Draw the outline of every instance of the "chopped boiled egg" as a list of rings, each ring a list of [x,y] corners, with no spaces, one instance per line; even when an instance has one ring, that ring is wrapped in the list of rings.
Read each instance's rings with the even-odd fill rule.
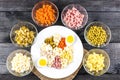
[[[66,37],[66,41],[67,45],[72,45],[74,43],[75,39],[73,35],[69,35]]]
[[[38,60],[37,66],[38,65],[39,67],[43,67],[47,66],[47,58],[45,57],[40,57]]]

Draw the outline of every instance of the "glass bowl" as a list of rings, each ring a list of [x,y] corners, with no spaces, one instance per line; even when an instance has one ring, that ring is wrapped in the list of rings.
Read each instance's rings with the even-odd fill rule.
[[[56,5],[53,3],[49,1],[41,1],[36,4],[35,5],[32,10],[32,18],[35,23],[39,26],[43,27],[47,27],[53,25],[57,22],[59,15],[59,11]],[[53,7],[51,8],[55,10],[55,18],[56,16],[54,23],[53,21],[51,25],[44,25],[39,22],[35,19],[36,15],[35,16],[36,10],[38,10],[40,7],[41,9],[43,5],[51,5]]]
[[[83,7],[79,4],[70,4],[66,6],[63,10],[61,14],[61,19],[63,24],[67,27],[73,30],[77,30],[83,28],[86,24],[88,20],[88,14],[85,8]],[[73,7],[77,9],[80,13],[84,15],[82,23],[82,25],[76,28],[72,28],[68,26],[68,25],[64,19],[64,18],[66,15],[67,11],[71,10]],[[72,17],[71,19],[73,19]],[[79,21],[80,21],[80,20],[79,19]]]
[[[22,26],[26,26],[29,30],[35,32],[34,37],[35,38],[36,37],[38,32],[36,28],[32,23],[26,21],[23,21],[19,22],[12,27],[10,34],[10,38],[12,42],[15,46],[24,48],[25,47],[29,47],[33,44],[34,40],[33,40],[32,44],[28,44],[27,46],[21,46],[18,44],[17,43],[14,39],[15,39],[16,33],[15,35],[15,31],[20,29]]]
[[[108,45],[111,39],[111,32],[109,27],[105,24],[101,22],[97,21],[93,22],[90,23],[90,25],[89,23],[85,29],[84,33],[84,37],[88,44],[94,47],[103,47],[107,45],[107,43]],[[99,26],[103,28],[106,32],[107,36],[107,38],[106,42],[101,45],[95,45],[91,44],[91,43],[87,38],[87,33],[91,26],[92,27],[93,26]]]
[[[83,66],[87,73],[89,73],[91,75],[96,76],[100,76],[107,72],[110,66],[110,60],[109,56],[106,51],[105,51],[101,49],[92,49],[87,53],[86,53],[83,59]],[[97,54],[101,54],[105,57],[104,60],[104,65],[105,65],[103,69],[104,70],[97,71],[99,72],[91,71],[90,70],[86,65],[86,62],[89,55],[95,52]]]
[[[11,53],[10,54],[7,58],[6,65],[8,70],[12,75],[20,77],[25,76],[29,74],[30,74],[34,67],[34,64],[33,64],[30,52],[26,51],[28,50],[19,49],[17,50],[16,50]],[[14,57],[15,57],[16,53],[23,53],[21,54],[28,56],[26,57],[30,57],[30,69],[29,70],[22,73],[19,73],[12,70],[12,63],[11,62]]]

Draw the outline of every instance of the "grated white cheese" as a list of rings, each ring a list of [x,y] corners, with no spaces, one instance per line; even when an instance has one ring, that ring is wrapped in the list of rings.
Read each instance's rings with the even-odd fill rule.
[[[30,68],[30,57],[26,57],[28,56],[21,54],[23,53],[16,53],[16,54],[13,58],[11,62],[12,66],[12,70],[19,73],[22,73],[29,70]]]

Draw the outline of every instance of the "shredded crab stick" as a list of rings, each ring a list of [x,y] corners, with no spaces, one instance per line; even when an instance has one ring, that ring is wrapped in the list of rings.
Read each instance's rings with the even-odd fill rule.
[[[46,4],[41,7],[43,8],[39,8],[38,10],[36,10],[35,16],[36,14],[35,18],[38,22],[39,23],[43,25],[50,25],[56,20],[55,13],[56,13],[54,9],[53,10],[52,5],[51,5]]]

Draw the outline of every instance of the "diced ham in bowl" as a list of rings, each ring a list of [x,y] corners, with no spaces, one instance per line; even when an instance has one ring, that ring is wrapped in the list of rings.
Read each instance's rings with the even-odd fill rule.
[[[64,25],[71,29],[76,30],[77,30],[84,27],[86,24],[88,20],[88,15],[86,10],[84,9],[86,8],[84,8],[78,4],[71,4],[67,6],[63,9],[61,16],[62,21]]]

